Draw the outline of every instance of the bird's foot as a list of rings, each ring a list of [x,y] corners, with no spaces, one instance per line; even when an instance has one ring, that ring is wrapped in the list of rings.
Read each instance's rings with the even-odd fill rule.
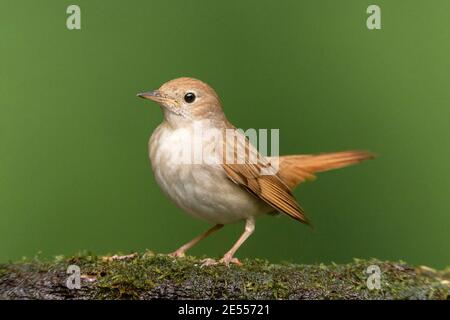
[[[177,250],[173,252],[168,254],[170,256],[174,258],[185,257],[185,251],[183,250]]]
[[[242,266],[243,264],[236,258],[235,258],[231,255],[225,254],[224,256],[219,262],[226,265],[227,266],[231,265],[229,264],[234,264],[238,266]]]
[[[124,260],[133,259],[137,257],[139,255],[136,253],[131,253],[133,254],[125,255],[119,255],[107,256],[103,256],[102,259],[104,261],[109,261]]]
[[[209,258],[207,258],[200,261],[202,262],[201,267],[204,267],[216,265],[218,264],[218,261],[214,260],[216,259]]]
[[[201,267],[211,266],[215,265],[222,264],[229,267],[231,265],[229,264],[234,264],[240,266],[244,265],[236,258],[234,258],[231,256],[225,255],[223,258],[218,261],[214,259],[208,258],[204,259],[201,261],[202,263]]]

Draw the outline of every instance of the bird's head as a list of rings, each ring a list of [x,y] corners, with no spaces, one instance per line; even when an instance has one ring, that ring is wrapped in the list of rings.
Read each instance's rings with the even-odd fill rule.
[[[162,108],[164,115],[166,121],[175,126],[180,126],[188,124],[192,121],[207,119],[214,121],[222,121],[225,119],[219,98],[215,91],[210,86],[203,82],[194,78],[182,77],[166,82],[160,88],[156,90],[140,93],[136,96],[157,102]]]

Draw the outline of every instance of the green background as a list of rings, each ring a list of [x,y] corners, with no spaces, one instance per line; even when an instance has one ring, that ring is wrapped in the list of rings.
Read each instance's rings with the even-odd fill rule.
[[[285,260],[304,263],[323,262],[346,262],[355,257],[374,257],[442,267],[450,263],[450,205],[449,201],[450,155],[450,1],[376,1],[382,11],[382,30],[369,31],[366,26],[366,8],[375,1],[207,1],[143,1],[35,1],[1,0],[0,26],[0,262],[41,253],[46,256],[90,250],[99,254],[149,249],[159,252],[169,252],[207,228],[207,224],[189,217],[167,200],[154,181],[147,156],[147,139],[162,119],[160,109],[153,103],[136,98],[136,92],[157,88],[165,81],[181,76],[192,76],[210,83],[221,96],[227,116],[237,126],[243,128],[280,128],[281,152],[285,154],[361,149],[368,149],[380,155],[378,159],[353,167],[323,174],[314,182],[302,185],[295,194],[315,225],[314,231],[286,217],[263,217],[257,221],[256,232],[238,252],[238,257],[262,257],[275,262]],[[242,223],[227,227],[192,250],[193,255],[221,256],[230,247],[243,229]],[[66,7],[73,2],[81,6],[82,30],[66,30]]]

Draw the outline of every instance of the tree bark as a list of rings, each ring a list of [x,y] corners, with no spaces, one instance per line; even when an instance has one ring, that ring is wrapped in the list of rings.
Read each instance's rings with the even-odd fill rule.
[[[412,267],[402,262],[392,262],[373,260],[358,260],[345,264],[322,265],[272,264],[262,260],[246,260],[242,267],[235,266],[227,267],[222,265],[202,267],[200,260],[192,257],[174,259],[170,257],[147,252],[109,259],[86,254],[66,258],[58,256],[53,262],[36,260],[0,265],[0,299],[243,299],[449,299],[450,287],[450,270],[440,272],[426,267]],[[77,273],[66,273],[71,264],[73,270],[80,270],[80,289],[72,288],[76,283]]]

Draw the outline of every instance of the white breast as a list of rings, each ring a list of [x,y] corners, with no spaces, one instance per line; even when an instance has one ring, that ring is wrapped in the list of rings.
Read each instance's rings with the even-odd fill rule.
[[[251,216],[255,216],[269,212],[270,208],[262,201],[228,179],[220,164],[201,163],[200,159],[193,164],[188,162],[193,159],[190,153],[188,158],[185,150],[192,150],[194,139],[202,139],[191,130],[175,130],[163,123],[153,133],[149,142],[149,154],[155,179],[165,194],[181,208],[193,216],[212,223],[226,224],[236,222]],[[207,156],[212,157],[212,152]]]

